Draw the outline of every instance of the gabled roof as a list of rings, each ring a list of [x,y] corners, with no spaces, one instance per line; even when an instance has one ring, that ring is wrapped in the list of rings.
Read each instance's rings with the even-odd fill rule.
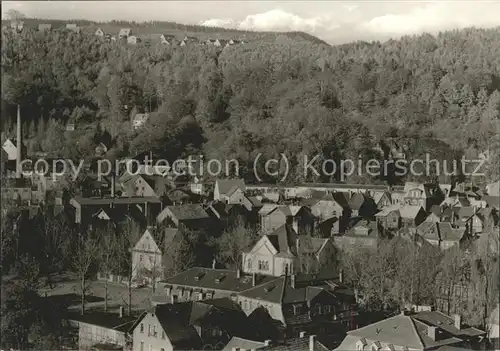
[[[129,36],[131,33],[131,28],[121,28],[119,32],[119,36]]]
[[[278,228],[273,232],[267,236],[269,240],[273,245],[278,253],[279,254],[291,254],[296,255],[296,244],[297,234],[293,228],[289,224],[284,224]]]
[[[215,181],[218,188],[219,193],[222,195],[227,195],[232,188],[235,187],[241,189],[244,193],[245,189],[245,185],[244,180],[240,179],[219,179]]]
[[[134,323],[137,319],[138,316],[126,316],[120,317],[117,312],[89,311],[82,315],[79,313],[70,313],[69,318],[71,320],[98,326],[119,331],[120,332],[129,332]]]
[[[420,211],[423,211],[423,208],[420,206],[409,205],[405,205],[399,210],[401,217],[407,219],[415,219]]]
[[[210,218],[206,211],[203,208],[201,204],[185,204],[187,205],[168,206],[167,208],[169,209],[173,216],[175,216],[177,220],[181,221],[190,220],[202,219],[206,219]]]
[[[471,206],[467,207],[463,207],[459,208],[458,213],[459,218],[462,219],[467,219],[471,217],[475,214],[475,208]]]
[[[384,217],[391,213],[392,212],[396,211],[399,217],[400,215],[400,211],[399,213],[400,207],[400,206],[396,204],[394,205],[393,205],[382,208],[383,209],[376,214],[375,213],[375,217]]]
[[[266,343],[257,341],[249,340],[237,337],[233,337],[229,342],[224,348],[223,351],[233,351],[234,349],[241,350],[252,350],[259,349],[265,346],[265,344]]]

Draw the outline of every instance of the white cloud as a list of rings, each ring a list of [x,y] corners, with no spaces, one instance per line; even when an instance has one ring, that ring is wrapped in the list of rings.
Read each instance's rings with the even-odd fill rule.
[[[201,22],[200,25],[212,26],[216,26],[246,30],[265,31],[303,31],[311,33],[324,33],[325,31],[332,30],[339,26],[333,23],[329,16],[320,16],[307,18],[303,18],[294,14],[279,9],[275,9],[260,14],[248,15],[243,21],[236,21],[229,19],[211,19]]]
[[[481,27],[490,27],[500,25],[500,2],[456,1],[457,2],[448,2],[432,3],[414,8],[409,12],[401,14],[388,14],[376,17],[367,22],[360,24],[359,29],[368,31],[374,33],[390,35],[417,34],[425,31],[429,32],[474,26]]]

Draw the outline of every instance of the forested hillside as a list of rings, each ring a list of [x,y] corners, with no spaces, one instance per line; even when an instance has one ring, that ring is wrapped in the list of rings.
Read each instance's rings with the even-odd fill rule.
[[[301,159],[304,154],[334,159],[372,157],[379,142],[402,144],[410,159],[428,152],[437,159],[462,157],[475,158],[479,152],[490,150],[489,179],[497,177],[500,109],[500,28],[487,30],[473,29],[447,32],[434,36],[426,34],[380,43],[359,42],[333,47],[283,35],[269,41],[257,41],[220,50],[213,47],[194,45],[181,48],[157,45],[130,46],[119,43],[104,43],[91,34],[73,34],[56,31],[45,35],[29,31],[20,34],[4,33],[2,43],[2,120],[4,130],[12,131],[16,103],[20,103],[30,150],[51,152],[67,157],[90,156],[99,133],[106,129],[112,136],[115,143],[108,156],[116,157],[152,148],[168,159],[202,153],[207,157],[240,159],[240,174],[252,181],[251,163],[258,152],[270,157],[285,152],[293,163]],[[145,129],[139,132],[132,131],[130,120],[137,112],[153,111]],[[299,167],[292,167],[293,172],[288,181],[329,181],[327,177],[305,179]],[[65,132],[65,125],[69,120],[77,125],[77,132]],[[353,175],[348,181],[378,181]]]

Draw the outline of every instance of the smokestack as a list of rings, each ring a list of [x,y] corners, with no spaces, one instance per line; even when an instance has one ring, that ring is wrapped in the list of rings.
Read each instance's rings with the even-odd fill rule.
[[[309,338],[309,351],[314,351],[315,341],[316,336],[314,335],[310,335]]]
[[[22,154],[21,156],[22,145],[21,126],[21,122],[20,105],[17,105],[17,146],[16,167],[16,177],[17,179],[21,178],[21,160]]]
[[[454,317],[454,325],[456,329],[460,330],[461,328],[461,316],[459,314],[455,314]]]

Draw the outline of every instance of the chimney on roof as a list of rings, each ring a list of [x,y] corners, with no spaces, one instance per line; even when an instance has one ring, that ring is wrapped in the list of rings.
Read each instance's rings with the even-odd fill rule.
[[[16,127],[17,133],[17,142],[16,169],[16,177],[17,179],[21,178],[21,156],[22,158],[21,152],[22,148],[21,123],[20,106],[18,103],[17,108],[17,129]]]
[[[296,281],[296,276],[295,274],[291,274],[290,277],[291,286],[294,290],[295,289]]]
[[[271,340],[265,340],[264,342],[264,346],[270,346],[271,342]]]
[[[236,276],[238,280],[239,279],[241,278],[241,270],[238,268],[236,272]]]
[[[462,325],[461,316],[459,314],[455,314],[454,317],[454,325],[456,329],[460,330]]]
[[[314,351],[315,347],[315,341],[316,335],[310,335],[309,338],[309,351]]]
[[[304,338],[306,336],[306,332],[305,331],[301,331],[299,334],[299,338]]]
[[[428,326],[427,329],[427,333],[428,337],[435,341],[436,341],[437,333],[437,327],[433,326]]]
[[[252,286],[255,287],[256,285],[256,273],[253,273],[252,276]]]
[[[214,258],[212,262],[212,269],[215,269],[216,263],[216,259]]]
[[[339,279],[340,283],[343,283],[343,271],[344,270],[340,269],[339,274]]]
[[[119,309],[119,317],[122,318],[123,318],[123,313],[124,309],[123,306],[120,306]]]

